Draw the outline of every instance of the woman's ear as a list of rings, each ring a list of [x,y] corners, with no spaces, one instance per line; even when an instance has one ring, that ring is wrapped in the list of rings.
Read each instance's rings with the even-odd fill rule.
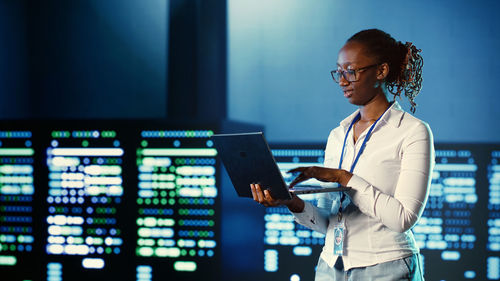
[[[379,80],[383,80],[388,76],[389,72],[389,65],[387,63],[383,63],[378,67],[377,74],[377,79]]]

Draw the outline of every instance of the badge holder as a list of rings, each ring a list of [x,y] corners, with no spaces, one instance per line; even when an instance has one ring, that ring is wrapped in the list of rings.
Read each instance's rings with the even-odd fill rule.
[[[343,248],[345,233],[345,226],[344,221],[342,217],[342,203],[341,201],[338,216],[338,222],[335,224],[334,229],[334,250],[333,248],[334,255],[341,256],[343,255]]]

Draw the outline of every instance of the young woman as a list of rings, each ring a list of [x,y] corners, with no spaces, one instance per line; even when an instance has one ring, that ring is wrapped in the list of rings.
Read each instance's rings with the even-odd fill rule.
[[[324,167],[300,167],[289,172],[300,172],[290,186],[313,177],[324,182],[335,182],[352,189],[342,194],[324,193],[315,206],[295,196],[290,200],[275,200],[269,192],[259,185],[251,185],[254,200],[266,206],[286,205],[293,214],[297,222],[326,235],[325,242],[316,270],[316,281],[341,280],[423,280],[418,248],[411,229],[417,222],[423,212],[428,195],[434,159],[432,132],[427,124],[401,109],[395,98],[404,94],[408,99],[413,113],[416,105],[414,99],[421,89],[423,61],[418,49],[410,43],[402,44],[380,29],[362,30],[350,38],[338,53],[337,68],[331,72],[333,78],[340,86],[346,99],[360,108],[342,121],[339,126],[331,131],[326,147]]]

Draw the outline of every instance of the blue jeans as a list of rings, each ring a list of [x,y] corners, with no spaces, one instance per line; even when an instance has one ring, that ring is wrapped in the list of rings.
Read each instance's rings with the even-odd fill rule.
[[[345,271],[339,268],[338,264],[331,269],[322,258],[320,258],[316,269],[315,281],[403,281],[424,281],[420,258],[419,254],[415,254],[411,256],[397,260],[382,263],[367,267],[355,268]]]

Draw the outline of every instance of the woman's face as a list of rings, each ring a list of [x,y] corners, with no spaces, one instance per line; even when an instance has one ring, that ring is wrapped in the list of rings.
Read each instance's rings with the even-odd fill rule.
[[[377,72],[379,72],[378,62],[372,57],[368,56],[364,50],[365,48],[360,42],[347,42],[339,52],[337,63],[338,70],[355,70],[362,69],[359,71],[355,71],[358,80],[354,82],[349,82],[342,75],[339,81],[339,84],[344,94],[350,103],[358,106],[365,105],[377,95],[381,93],[380,88],[381,81],[377,79]],[[368,66],[374,66],[369,68],[361,69]]]

